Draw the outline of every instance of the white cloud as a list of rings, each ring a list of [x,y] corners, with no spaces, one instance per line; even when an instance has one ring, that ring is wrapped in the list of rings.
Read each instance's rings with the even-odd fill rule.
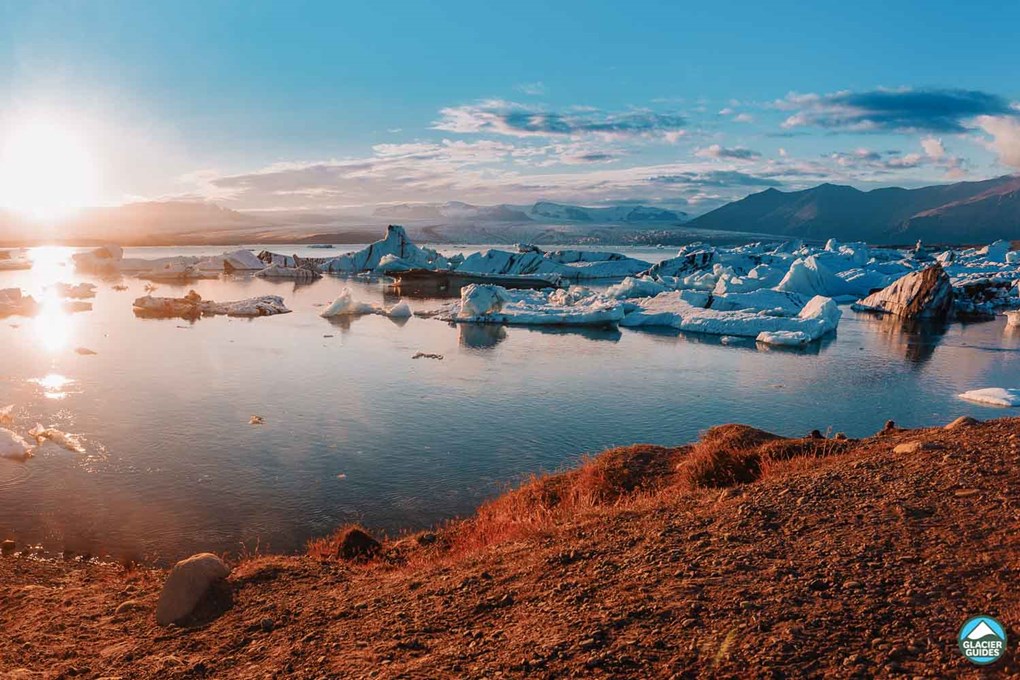
[[[982,116],[977,119],[978,126],[994,138],[988,146],[997,153],[1000,162],[1005,165],[1020,168],[1020,120],[1010,116]]]

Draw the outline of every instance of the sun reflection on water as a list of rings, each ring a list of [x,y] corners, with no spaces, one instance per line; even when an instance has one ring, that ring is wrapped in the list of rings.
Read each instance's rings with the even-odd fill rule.
[[[33,262],[32,274],[33,286],[39,307],[33,322],[33,330],[40,346],[49,353],[56,353],[67,348],[73,336],[73,322],[55,285],[68,274],[68,262],[74,249],[57,246],[45,246],[32,249],[30,255]]]
[[[51,399],[62,399],[67,396],[68,392],[66,388],[74,384],[74,380],[58,373],[50,373],[43,377],[34,379],[30,381],[40,386],[44,391],[44,397]]]

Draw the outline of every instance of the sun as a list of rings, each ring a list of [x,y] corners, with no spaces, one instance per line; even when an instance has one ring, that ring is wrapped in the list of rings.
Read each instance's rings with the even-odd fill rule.
[[[51,219],[60,217],[80,207],[95,203],[97,178],[94,160],[83,140],[74,127],[49,120],[39,119],[16,124],[0,135],[0,205],[37,219]]]

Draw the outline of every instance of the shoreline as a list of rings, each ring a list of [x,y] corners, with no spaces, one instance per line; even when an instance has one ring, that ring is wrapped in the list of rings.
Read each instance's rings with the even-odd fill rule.
[[[465,675],[668,675],[766,677],[776,668],[794,677],[832,673],[845,676],[966,673],[970,666],[953,648],[955,630],[970,613],[990,613],[1010,628],[1011,644],[995,672],[1017,671],[1016,627],[1020,624],[1020,597],[1007,585],[1019,577],[1016,494],[1020,478],[1020,418],[979,422],[960,418],[952,428],[887,429],[867,439],[783,438],[735,424],[712,428],[696,443],[673,448],[642,445],[611,449],[565,472],[536,478],[481,506],[474,515],[350,554],[341,535],[314,541],[308,555],[247,555],[232,561],[229,579],[179,626],[159,628],[152,615],[167,569],[0,557],[0,596],[12,605],[0,609],[0,625],[13,634],[0,644],[1,669],[53,674],[155,676],[265,677],[275,671],[318,677]],[[966,519],[980,510],[981,528]]]

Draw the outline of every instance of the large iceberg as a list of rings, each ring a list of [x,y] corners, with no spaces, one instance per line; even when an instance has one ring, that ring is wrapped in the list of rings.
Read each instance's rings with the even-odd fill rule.
[[[909,319],[945,319],[950,313],[953,303],[953,288],[949,277],[939,263],[926,269],[905,275],[886,288],[854,303],[853,308],[858,311],[866,311],[890,314]]]
[[[462,289],[460,301],[451,306],[438,317],[448,321],[518,325],[588,326],[612,326],[624,318],[624,310],[620,303],[584,288],[532,290],[509,290],[503,287],[486,284],[472,284]]]
[[[619,279],[637,274],[649,268],[649,263],[617,253],[607,252],[572,250],[545,252],[535,247],[527,247],[516,253],[492,249],[468,255],[456,268],[457,272],[475,274],[521,276],[531,276],[570,281],[589,281],[603,279]]]
[[[299,258],[295,256],[286,256],[264,251],[258,257],[267,264],[273,264],[285,267],[296,267],[304,263],[313,263],[323,272],[345,274],[352,274],[364,272],[379,272],[381,266],[387,271],[406,271],[412,269],[448,269],[452,266],[449,260],[434,250],[416,245],[411,240],[402,226],[389,225],[384,239],[373,243],[360,250],[329,258]]]
[[[682,331],[741,337],[757,337],[763,332],[802,332],[813,341],[836,330],[842,313],[832,299],[816,295],[794,316],[777,316],[767,312],[746,310],[726,311],[696,307],[683,298],[684,290],[659,294],[655,297],[630,302],[635,306],[619,324],[626,327],[671,327]]]

